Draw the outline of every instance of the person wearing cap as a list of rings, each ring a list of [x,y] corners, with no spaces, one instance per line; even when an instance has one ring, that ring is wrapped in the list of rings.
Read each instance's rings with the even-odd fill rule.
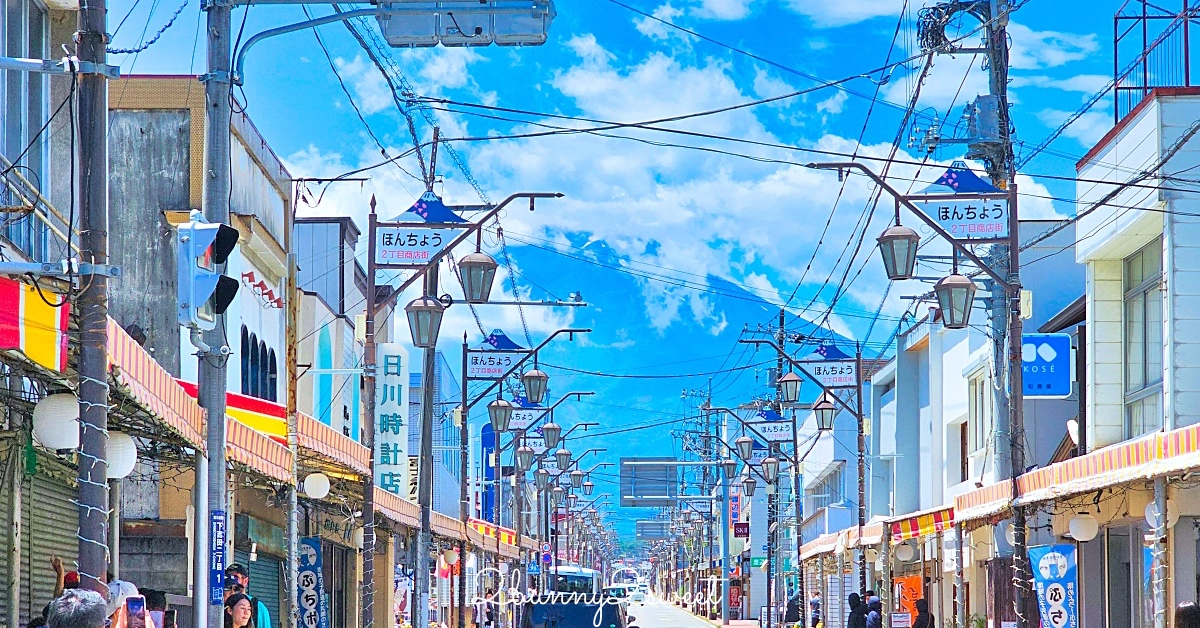
[[[79,587],[80,581],[79,575],[77,571],[65,571],[63,565],[61,558],[57,556],[53,556],[51,560],[51,566],[56,575],[56,579],[54,593],[54,598],[60,597],[65,590],[74,589]]]
[[[242,586],[245,593],[251,602],[252,615],[251,620],[254,628],[271,628],[269,609],[257,598],[250,595],[249,576],[245,567],[240,563],[233,563],[227,567],[225,573],[227,581],[232,580]]]
[[[105,611],[105,600],[97,593],[93,591],[80,589],[73,589],[66,592],[52,601],[47,612],[46,625],[50,628],[104,628],[106,616]]]

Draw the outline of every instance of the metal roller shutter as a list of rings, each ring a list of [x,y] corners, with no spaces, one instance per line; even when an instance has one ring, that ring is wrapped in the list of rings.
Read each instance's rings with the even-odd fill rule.
[[[266,607],[271,616],[272,628],[280,628],[281,594],[283,587],[283,577],[284,561],[275,557],[259,553],[256,561],[250,561],[248,552],[235,551],[235,561],[245,565],[249,573],[250,581],[249,594],[259,599]]]

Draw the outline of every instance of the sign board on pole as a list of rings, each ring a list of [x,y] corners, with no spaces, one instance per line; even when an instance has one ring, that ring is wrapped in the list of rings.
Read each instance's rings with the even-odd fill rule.
[[[459,225],[435,225],[415,223],[411,225],[400,223],[377,224],[375,235],[375,264],[381,268],[420,268],[426,266],[432,259],[443,251],[467,226]]]
[[[540,575],[541,569],[539,565],[535,562],[530,563],[527,569],[527,575]]]
[[[1072,544],[1057,544],[1029,548],[1028,552],[1034,578],[1034,583],[1042,624],[1048,628],[1078,628],[1078,590],[1076,556],[1076,547]]]
[[[1024,397],[1061,398],[1070,396],[1072,392],[1072,373],[1073,367],[1071,339],[1070,334],[1024,334],[1022,345],[1022,368]]]
[[[1002,238],[1008,236],[1009,209],[1007,198],[982,199],[978,198],[954,198],[947,194],[945,197],[933,198],[910,197],[911,201],[937,222],[945,231],[953,237],[960,240]]]
[[[329,628],[327,601],[324,588],[321,543],[319,537],[304,537],[299,539],[299,561],[296,596],[299,613],[299,624],[304,628]]]
[[[857,386],[857,363],[853,360],[826,360],[822,361],[803,361],[804,369],[811,375],[825,388],[844,388]]]
[[[224,601],[224,582],[226,561],[227,525],[226,513],[222,510],[213,510],[210,517],[210,604],[216,606],[222,605]]]
[[[736,538],[744,538],[748,539],[750,536],[750,524],[747,522],[737,522],[733,524],[734,536]]]
[[[912,617],[907,613],[891,613],[891,628],[911,628],[912,622]]]
[[[776,421],[750,422],[745,424],[770,442],[790,442],[794,440],[794,433],[792,421],[788,420]]]
[[[547,408],[538,407],[532,408],[521,407],[514,410],[510,422],[510,430],[515,431],[525,431],[538,421],[548,412]],[[543,444],[544,446],[544,439],[542,439]]]
[[[528,351],[483,351],[467,350],[467,379],[472,380],[489,380],[493,381],[499,379],[515,364],[527,355]]]
[[[409,482],[408,427],[409,419],[409,355],[404,345],[397,343],[382,343],[377,346],[377,365],[375,411],[375,484],[384,490],[397,495],[405,495]]]

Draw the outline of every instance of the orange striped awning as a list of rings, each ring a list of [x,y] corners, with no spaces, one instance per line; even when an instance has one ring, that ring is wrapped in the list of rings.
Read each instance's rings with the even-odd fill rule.
[[[420,527],[420,509],[419,505],[376,486],[374,492],[374,498],[376,510],[385,517],[394,522],[414,529]]]
[[[126,387],[133,399],[151,412],[193,447],[201,451],[206,449],[205,431],[206,413],[196,402],[150,354],[127,334],[111,317],[108,322],[108,349],[110,368],[118,382]]]
[[[955,521],[954,508],[950,506],[911,515],[891,522],[892,542],[901,542],[908,539],[922,537],[946,531],[952,528]]]
[[[253,429],[286,446],[287,440],[287,418],[285,405],[233,392],[226,392],[226,414]],[[198,397],[196,384],[178,379],[180,385],[194,398]]]
[[[303,413],[298,413],[298,435],[300,447],[314,452],[364,476],[369,473],[370,451],[363,445],[308,415]]]
[[[272,479],[289,484],[294,484],[291,469],[291,452],[286,447],[235,419],[229,418],[226,422],[227,448],[228,458]]]
[[[68,341],[67,331],[71,306],[64,296],[46,291],[39,292],[35,286],[26,284],[7,277],[0,277],[0,349],[21,351],[29,360],[51,371],[62,373],[67,365]]]
[[[497,534],[503,544],[516,545],[516,534],[514,530],[507,528],[497,526],[487,521],[474,518],[469,518],[469,526],[474,529],[487,538],[497,538]]]

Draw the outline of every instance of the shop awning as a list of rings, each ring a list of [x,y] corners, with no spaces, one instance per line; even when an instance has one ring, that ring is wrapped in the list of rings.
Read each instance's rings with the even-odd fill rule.
[[[235,419],[226,418],[227,454],[229,459],[269,478],[288,484],[295,484],[291,469],[291,452],[284,446]]]
[[[370,451],[363,445],[315,419],[303,413],[298,413],[297,425],[299,446],[304,450],[313,452],[337,464],[365,476],[370,473]]]
[[[861,547],[870,547],[879,545],[884,538],[885,526],[883,522],[876,522],[863,526],[861,538],[857,526],[833,533],[823,535],[801,547],[800,554],[800,560],[805,560],[823,554],[830,554],[836,552],[839,542],[843,543],[846,549]]]
[[[502,543],[513,545],[516,543],[516,533],[514,530],[495,525],[487,521],[474,518],[469,518],[469,527],[475,530],[483,536],[495,539],[498,533]]]
[[[828,554],[833,552],[838,542],[838,534],[825,534],[801,546],[799,560],[807,560],[823,554]]]
[[[374,493],[375,509],[386,518],[398,524],[414,529],[420,528],[420,507],[414,503],[376,486]]]
[[[240,422],[286,446],[287,440],[287,422],[286,409],[282,404],[232,392],[226,392],[226,413]],[[179,384],[195,399],[198,392],[196,383],[178,380]]]
[[[1184,428],[1168,433],[1154,433],[1142,438],[1099,450],[1024,474],[1018,479],[1019,497],[1015,503],[1020,505],[1037,503],[1088,492],[1137,480],[1144,480],[1179,470],[1196,467],[1200,462],[1194,455],[1197,444],[1193,428]]]
[[[141,346],[135,341],[111,318],[108,322],[108,348],[110,368],[118,383],[124,386],[133,400],[144,407],[194,448],[200,451],[206,451],[205,429],[206,413],[176,380]]]
[[[995,517],[1006,511],[1009,507],[1012,495],[1012,484],[1008,481],[990,485],[956,496],[955,501],[955,517],[958,522],[968,525],[974,522]]]
[[[955,510],[953,506],[945,506],[907,515],[901,518],[893,519],[889,522],[891,531],[892,542],[896,543],[913,538],[919,538],[934,534],[943,532],[952,528],[955,522]]]

